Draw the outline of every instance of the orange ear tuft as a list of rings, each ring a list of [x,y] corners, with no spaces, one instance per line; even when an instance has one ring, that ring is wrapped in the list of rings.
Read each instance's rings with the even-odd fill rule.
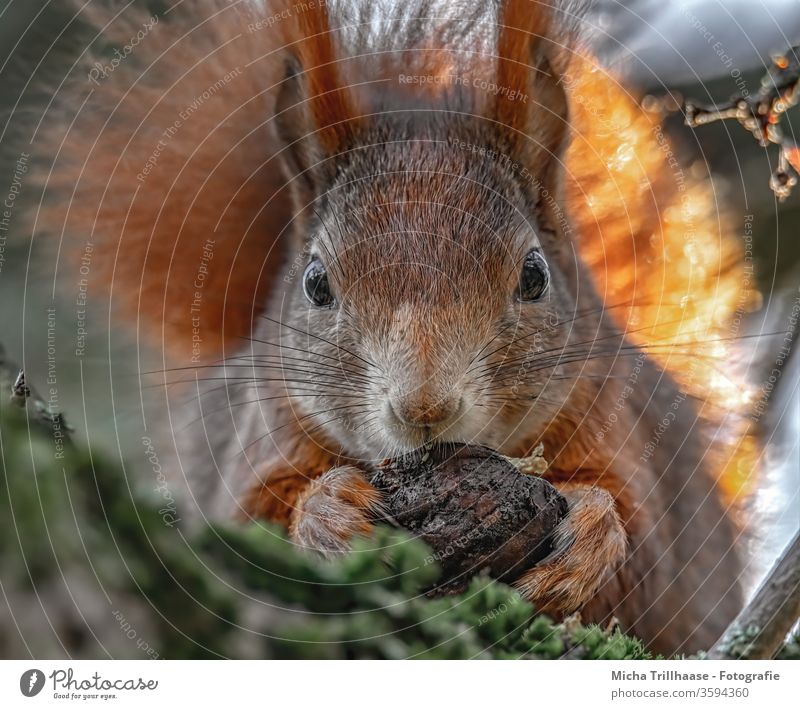
[[[506,0],[500,13],[501,23],[498,35],[497,52],[498,56],[497,73],[497,84],[504,89],[496,95],[495,116],[498,121],[515,131],[523,130],[528,117],[527,102],[515,99],[528,93],[531,83],[531,71],[550,71],[547,62],[537,62],[537,46],[545,43],[553,24],[553,10],[551,0]]]
[[[310,109],[316,126],[320,131],[320,140],[328,155],[340,152],[347,144],[354,125],[357,113],[355,101],[351,93],[344,84],[339,69],[327,9],[325,3],[317,3],[296,14],[300,39],[298,46],[299,58],[307,77]]]

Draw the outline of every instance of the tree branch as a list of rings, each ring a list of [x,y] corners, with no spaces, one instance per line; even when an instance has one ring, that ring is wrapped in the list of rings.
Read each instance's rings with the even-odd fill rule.
[[[800,532],[798,532],[769,573],[756,594],[728,628],[721,639],[708,652],[708,659],[770,659],[777,653],[787,635],[800,616]]]

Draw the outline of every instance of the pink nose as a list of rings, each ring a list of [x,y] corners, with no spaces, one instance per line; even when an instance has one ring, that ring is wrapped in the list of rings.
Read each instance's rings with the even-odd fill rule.
[[[444,424],[454,419],[461,409],[461,398],[457,396],[431,401],[423,397],[411,397],[407,396],[391,400],[391,407],[397,418],[406,425],[421,427]]]

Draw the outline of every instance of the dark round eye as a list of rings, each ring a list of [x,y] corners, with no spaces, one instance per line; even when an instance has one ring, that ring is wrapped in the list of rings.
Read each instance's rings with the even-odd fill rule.
[[[318,307],[330,307],[334,302],[334,298],[330,288],[326,269],[319,259],[313,259],[306,268],[303,275],[303,287],[304,293],[309,302]]]
[[[532,302],[540,299],[546,293],[550,280],[549,269],[543,256],[538,249],[532,249],[525,257],[520,275],[517,296],[518,300],[524,302]]]

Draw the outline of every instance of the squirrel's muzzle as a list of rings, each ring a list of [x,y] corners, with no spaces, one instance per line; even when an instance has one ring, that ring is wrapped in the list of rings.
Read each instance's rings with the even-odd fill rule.
[[[408,394],[391,397],[389,403],[393,414],[402,424],[415,427],[445,426],[455,420],[461,412],[462,404],[462,397],[458,394],[451,394],[444,397],[436,397],[428,395],[424,392],[413,392]]]

